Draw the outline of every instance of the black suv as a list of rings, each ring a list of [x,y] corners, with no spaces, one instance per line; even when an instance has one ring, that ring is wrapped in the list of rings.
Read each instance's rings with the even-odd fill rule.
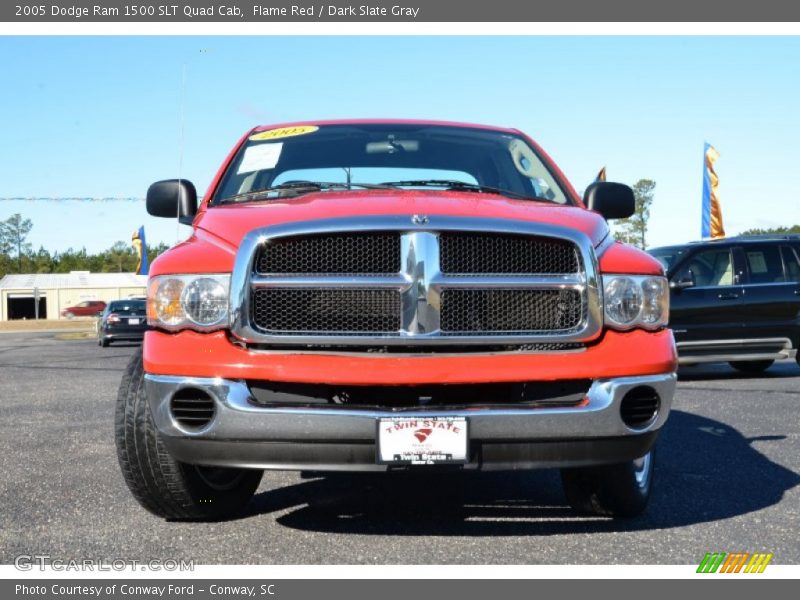
[[[745,236],[650,249],[649,253],[660,260],[667,271],[671,289],[670,327],[674,330],[681,364],[728,361],[736,370],[758,372],[767,369],[775,360],[797,356],[797,350],[800,343],[800,235]]]

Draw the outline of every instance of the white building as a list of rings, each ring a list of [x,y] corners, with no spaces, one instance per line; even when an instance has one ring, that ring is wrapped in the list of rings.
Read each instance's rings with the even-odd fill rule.
[[[35,318],[37,296],[39,300],[39,319],[60,319],[62,310],[88,300],[101,300],[107,302],[132,296],[140,296],[146,293],[147,276],[130,273],[91,273],[87,271],[75,271],[68,273],[10,274],[0,279],[0,321],[25,318],[30,319]]]

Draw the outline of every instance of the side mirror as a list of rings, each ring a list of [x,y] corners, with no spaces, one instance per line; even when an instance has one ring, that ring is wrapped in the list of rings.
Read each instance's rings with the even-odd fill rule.
[[[695,278],[693,273],[690,268],[689,270],[683,272],[680,277],[670,282],[670,288],[674,289],[679,291],[688,288],[696,286]]]
[[[152,216],[173,218],[177,216],[180,223],[191,225],[197,210],[197,193],[195,187],[190,181],[182,179],[171,179],[156,182],[149,187],[146,198],[147,212]]]
[[[609,182],[595,182],[588,187],[584,194],[584,204],[591,210],[598,212],[606,219],[617,219],[630,217],[635,212],[635,199],[632,189],[624,184]]]

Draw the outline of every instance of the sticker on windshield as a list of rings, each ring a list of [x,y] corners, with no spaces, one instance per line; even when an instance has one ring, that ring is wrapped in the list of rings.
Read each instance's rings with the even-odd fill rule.
[[[246,148],[241,162],[237,170],[237,174],[247,173],[267,169],[273,169],[277,164],[282,151],[283,143],[273,143],[271,144],[263,144],[253,145]]]
[[[318,131],[319,127],[317,126],[297,126],[293,127],[285,127],[259,132],[249,137],[249,140],[254,141],[259,141],[280,139],[312,133]]]

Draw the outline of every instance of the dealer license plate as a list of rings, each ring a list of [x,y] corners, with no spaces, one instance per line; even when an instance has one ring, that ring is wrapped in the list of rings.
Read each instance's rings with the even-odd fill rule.
[[[468,423],[465,417],[449,417],[427,418],[404,417],[402,418],[383,418],[378,420],[378,462],[385,464],[406,464],[419,465],[465,463],[468,455]]]
[[[136,325],[140,324],[140,319],[138,318],[129,318],[128,320],[128,324],[131,325]]]

